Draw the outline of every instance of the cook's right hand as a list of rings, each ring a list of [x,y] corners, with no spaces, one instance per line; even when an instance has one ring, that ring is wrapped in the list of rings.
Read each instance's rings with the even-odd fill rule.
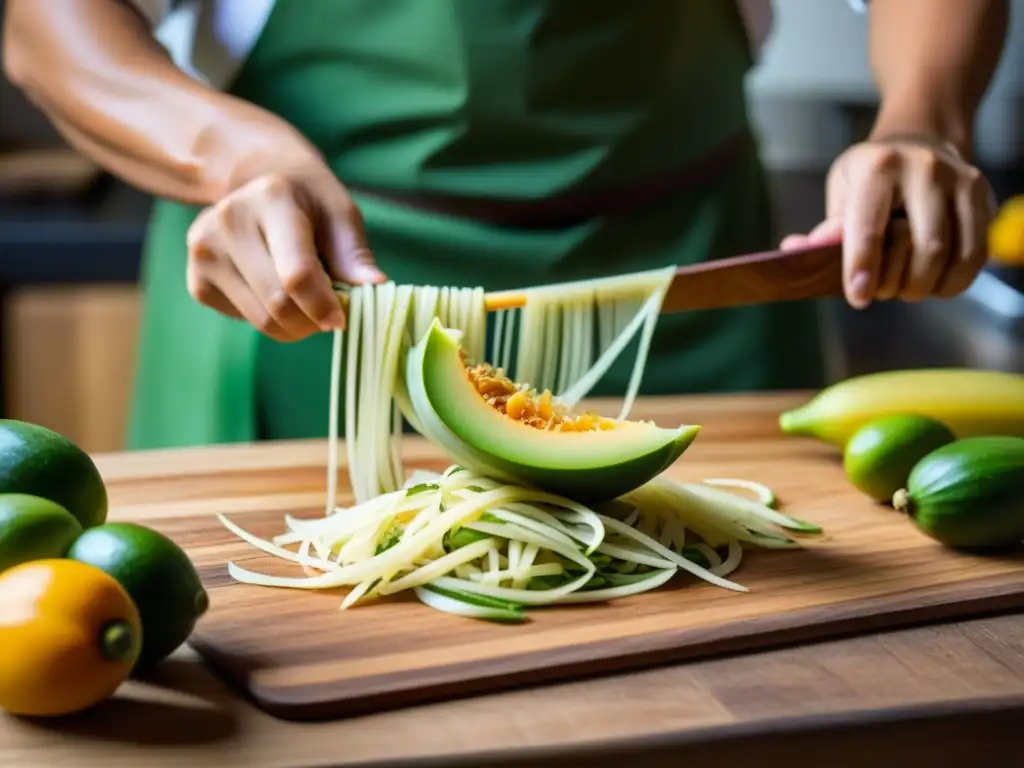
[[[332,279],[353,284],[375,283],[387,279],[376,265],[369,248],[360,211],[333,173],[319,159],[312,159],[301,168],[258,176],[201,212],[189,230],[187,238],[188,255],[187,278],[188,291],[195,300],[227,316],[244,319],[261,332],[278,341],[298,341],[315,333],[344,327],[345,319],[341,304],[332,286]]]

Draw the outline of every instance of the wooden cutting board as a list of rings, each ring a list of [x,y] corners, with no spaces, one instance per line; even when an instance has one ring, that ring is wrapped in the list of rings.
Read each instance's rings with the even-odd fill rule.
[[[175,452],[158,452],[102,466],[111,489],[113,516],[142,520],[174,537],[192,556],[211,594],[211,606],[190,643],[217,670],[268,712],[287,719],[315,719],[353,715],[431,700],[695,658],[1024,606],[1024,558],[1018,555],[979,557],[948,551],[922,535],[897,514],[860,496],[845,480],[836,451],[808,441],[778,436],[777,413],[800,397],[721,397],[653,401],[638,405],[637,418],[703,423],[701,436],[670,473],[683,481],[732,475],[768,483],[779,494],[784,511],[825,526],[825,534],[797,552],[750,551],[733,579],[751,588],[748,594],[732,593],[681,575],[659,591],[607,604],[532,611],[527,624],[506,626],[445,615],[409,599],[389,599],[339,612],[342,593],[276,589],[237,584],[226,573],[228,560],[273,573],[302,573],[288,564],[263,555],[221,527],[213,514],[221,512],[261,537],[282,531],[284,514],[322,515],[325,444],[306,442],[210,450],[202,471],[175,469]],[[411,466],[441,469],[447,462],[421,441],[410,440],[406,457]],[[188,466],[197,466],[193,449]]]

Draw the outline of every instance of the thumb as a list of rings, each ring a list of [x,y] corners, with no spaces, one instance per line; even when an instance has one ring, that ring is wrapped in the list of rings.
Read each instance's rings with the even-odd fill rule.
[[[362,214],[354,202],[349,199],[338,206],[326,223],[326,245],[324,254],[327,270],[333,279],[353,285],[385,282],[387,278],[377,265],[368,243]]]

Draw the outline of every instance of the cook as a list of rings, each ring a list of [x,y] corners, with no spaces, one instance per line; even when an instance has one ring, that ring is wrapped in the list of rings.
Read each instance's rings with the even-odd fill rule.
[[[145,246],[143,273],[145,308],[129,445],[140,448],[325,435],[330,334],[345,321],[330,281],[482,285],[493,290],[689,263],[773,247],[769,194],[748,114],[744,82],[772,24],[771,0],[288,0],[47,0],[6,0],[4,69],[74,146],[123,179],[157,197]],[[986,228],[993,214],[990,188],[971,160],[972,122],[1002,52],[1009,10],[1007,0],[874,0],[859,12],[869,13],[870,57],[882,98],[870,137],[838,156],[827,178],[827,217],[811,232],[787,237],[784,246],[842,235],[846,299],[857,308],[875,299],[949,297],[965,291],[986,259]],[[822,382],[821,340],[812,303],[794,303],[680,314],[661,318],[642,391],[648,394],[814,387]],[[605,379],[597,394],[621,392],[629,373],[626,361]]]

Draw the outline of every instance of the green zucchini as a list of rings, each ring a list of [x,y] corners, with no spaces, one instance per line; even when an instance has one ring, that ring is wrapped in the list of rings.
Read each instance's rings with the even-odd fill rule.
[[[923,533],[950,547],[966,549],[1004,548],[1024,541],[1024,438],[1012,436],[978,436],[959,440],[939,448],[922,458],[912,469],[905,487],[894,494],[893,507],[906,514]]]

